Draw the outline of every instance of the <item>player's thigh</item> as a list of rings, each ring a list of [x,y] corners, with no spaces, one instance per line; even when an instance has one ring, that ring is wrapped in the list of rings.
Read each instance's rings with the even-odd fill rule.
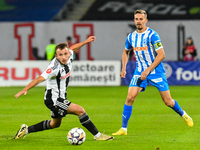
[[[140,92],[142,89],[141,87],[129,87],[128,92],[128,96],[132,97],[136,97]]]
[[[126,101],[126,105],[132,105],[134,101],[137,96],[141,91],[143,88],[139,87],[131,86],[133,87],[129,87]]]
[[[76,104],[72,103],[71,103],[68,108],[67,113],[70,114],[74,114],[78,116],[80,116],[84,114],[85,112],[85,110],[80,106]]]

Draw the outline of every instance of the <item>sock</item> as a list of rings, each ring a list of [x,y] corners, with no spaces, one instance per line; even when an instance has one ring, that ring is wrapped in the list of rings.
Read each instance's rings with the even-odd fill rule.
[[[177,113],[181,116],[185,113],[184,112],[181,108],[176,100],[173,101],[175,101],[175,105],[172,107],[171,108]]]
[[[90,132],[94,135],[97,135],[98,133],[98,131],[94,124],[92,123],[88,115],[87,114],[87,113],[82,114],[84,115],[79,116],[80,123]]]
[[[123,128],[122,126],[121,130],[122,129],[126,132],[127,132],[127,128]]]
[[[50,124],[50,120],[47,120],[43,121],[39,123],[28,127],[28,133],[36,132],[46,130],[51,129]]]
[[[127,106],[129,105],[124,104],[124,106],[122,118],[122,128],[127,128],[128,122],[132,112],[132,106]]]
[[[100,137],[101,133],[99,132],[95,135],[93,136],[96,138]]]

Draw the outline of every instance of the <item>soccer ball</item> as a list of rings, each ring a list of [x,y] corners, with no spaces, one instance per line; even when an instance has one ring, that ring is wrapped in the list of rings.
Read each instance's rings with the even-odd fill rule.
[[[82,144],[85,140],[86,139],[86,135],[83,129],[76,127],[74,128],[72,128],[68,133],[67,138],[70,144],[74,145],[78,145]]]

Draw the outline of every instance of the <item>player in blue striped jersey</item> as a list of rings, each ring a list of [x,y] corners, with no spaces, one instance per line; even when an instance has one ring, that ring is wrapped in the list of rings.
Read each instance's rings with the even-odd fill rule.
[[[193,127],[193,120],[189,116],[179,105],[177,101],[171,98],[171,97],[167,80],[165,76],[165,71],[163,66],[162,61],[165,57],[164,49],[163,48],[160,37],[159,37],[158,33],[146,26],[147,21],[148,21],[146,12],[143,10],[136,10],[134,14],[134,22],[136,26],[136,30],[128,35],[125,44],[125,48],[122,55],[122,70],[120,74],[121,78],[125,78],[126,72],[126,66],[128,59],[127,53],[128,55],[129,50],[133,49],[136,57],[136,68],[134,74],[130,83],[127,97],[124,106],[122,118],[122,127],[116,132],[111,135],[127,135],[127,130],[128,122],[132,112],[132,105],[135,99],[140,92],[145,90],[148,83],[149,82],[159,90],[162,99],[167,106],[171,108],[182,117],[189,127]]]

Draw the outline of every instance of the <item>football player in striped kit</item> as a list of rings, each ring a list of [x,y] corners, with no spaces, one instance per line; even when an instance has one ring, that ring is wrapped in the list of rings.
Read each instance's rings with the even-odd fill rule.
[[[85,111],[82,107],[76,104],[72,103],[66,99],[67,93],[67,88],[72,67],[73,53],[75,52],[84,45],[93,41],[95,41],[95,36],[91,36],[83,42],[75,44],[69,48],[67,43],[61,43],[56,46],[55,51],[56,49],[55,58],[51,62],[45,71],[37,78],[31,82],[21,91],[14,96],[17,98],[22,94],[26,95],[28,90],[32,88],[38,84],[46,80],[47,81],[46,85],[45,96],[44,95],[45,104],[51,111],[51,120],[45,120],[34,125],[28,126],[26,124],[22,124],[20,128],[14,137],[14,139],[18,139],[24,136],[24,137],[29,133],[31,133],[51,129],[56,128],[60,126],[62,121],[62,118],[66,116],[66,114],[73,114],[78,116],[81,124],[93,134],[95,140],[113,140],[114,137],[103,134],[99,132],[95,125],[94,125]]]
[[[177,101],[171,98],[171,97],[167,80],[165,76],[165,71],[163,66],[162,61],[165,57],[164,49],[161,43],[161,40],[158,33],[146,26],[147,21],[148,21],[146,12],[143,10],[136,10],[134,14],[134,21],[136,28],[136,30],[128,35],[125,44],[125,48],[122,55],[122,70],[120,74],[121,78],[125,78],[126,72],[126,67],[128,59],[127,55],[129,51],[133,48],[136,58],[136,68],[134,74],[130,83],[127,97],[124,105],[122,119],[122,125],[120,129],[116,132],[111,135],[127,135],[127,130],[128,122],[132,112],[132,106],[135,99],[140,92],[145,90],[148,83],[149,82],[159,90],[162,99],[165,104],[172,109],[181,116],[188,126],[193,127],[193,120],[189,116],[179,105]]]

